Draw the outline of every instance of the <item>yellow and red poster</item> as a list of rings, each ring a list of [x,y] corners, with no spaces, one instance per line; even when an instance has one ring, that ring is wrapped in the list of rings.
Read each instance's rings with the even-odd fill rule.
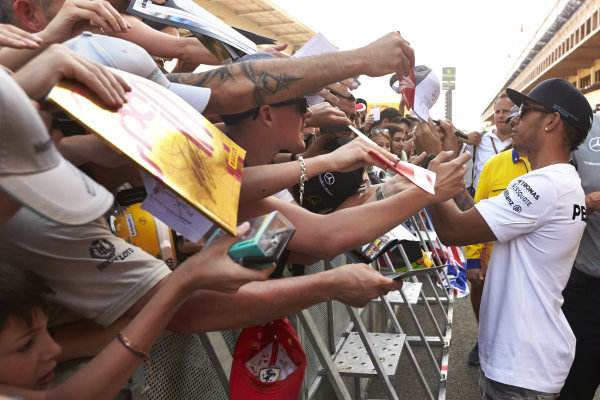
[[[148,80],[122,71],[112,70],[124,77],[133,89],[127,94],[128,102],[118,110],[108,108],[84,86],[72,81],[63,81],[53,88],[48,97],[72,116],[95,132],[117,149],[132,159],[148,173],[209,218],[232,234],[236,233],[238,206],[245,150],[232,141],[185,101],[164,87]]]

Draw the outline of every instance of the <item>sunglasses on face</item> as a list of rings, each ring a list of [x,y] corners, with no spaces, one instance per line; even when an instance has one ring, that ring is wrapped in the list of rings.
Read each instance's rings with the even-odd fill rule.
[[[372,134],[376,134],[383,133],[389,134],[389,130],[384,128],[385,129],[375,129],[371,131]]]
[[[551,113],[555,112],[547,108],[536,107],[525,103],[522,103],[520,107],[519,108],[519,112],[518,116],[521,121],[528,111],[536,111],[544,113]]]
[[[305,114],[309,108],[308,101],[305,97],[301,97],[303,98],[297,98],[277,103],[271,104],[269,105],[272,107],[281,107],[289,105],[297,105],[301,114]]]
[[[274,107],[281,107],[291,105],[297,105],[299,111],[303,116],[307,112],[309,107],[308,100],[304,97],[300,98],[297,98],[273,104],[269,104],[269,106]],[[255,112],[253,116],[254,121],[257,118],[260,111],[260,107],[258,107]]]

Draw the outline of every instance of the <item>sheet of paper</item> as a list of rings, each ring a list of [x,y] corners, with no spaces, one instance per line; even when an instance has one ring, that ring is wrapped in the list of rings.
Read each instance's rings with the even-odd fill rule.
[[[376,122],[380,120],[381,108],[382,107],[375,107],[371,108],[370,112],[373,116],[374,117],[374,121]]]
[[[406,162],[398,161],[395,165],[374,151],[368,151],[369,154],[383,163],[388,166],[388,168],[405,177],[420,188],[429,193],[435,195],[435,185],[436,177],[435,173],[421,167]],[[353,126],[349,124],[349,128],[359,137],[375,145],[373,141]]]
[[[149,0],[131,0],[127,12],[145,18],[165,24],[182,28],[212,37],[238,49],[246,54],[253,54],[257,52],[257,47],[253,42],[240,33],[235,30],[215,16],[191,0],[167,0],[163,5],[155,4]]]
[[[294,55],[294,57],[304,57],[323,54],[337,51],[337,49],[323,34],[319,32],[314,36],[297,51]]]
[[[293,57],[304,57],[328,53],[337,51],[337,49],[322,33],[318,33],[309,40],[309,41],[296,52]],[[326,100],[320,96],[308,96],[308,102],[310,106],[324,102]]]
[[[389,233],[391,234],[399,240],[402,241],[418,241],[420,240],[402,225],[398,225],[396,228],[392,229]]]
[[[403,161],[399,161],[394,165],[374,151],[371,150],[367,152],[372,156],[388,166],[388,168],[405,177],[420,188],[425,191],[435,196],[435,186],[436,176],[433,172],[418,166]]]
[[[206,217],[162,184],[144,172],[140,170],[143,182],[147,192],[147,197],[142,203],[141,208],[149,212],[154,216],[179,233],[193,242],[198,242],[213,225],[212,221]]]

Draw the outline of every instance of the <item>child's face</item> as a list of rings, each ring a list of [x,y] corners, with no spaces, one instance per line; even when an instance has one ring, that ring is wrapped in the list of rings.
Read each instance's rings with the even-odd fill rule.
[[[57,363],[56,358],[61,352],[61,347],[52,339],[47,330],[47,317],[39,308],[35,308],[32,313],[32,324],[30,328],[25,321],[19,318],[9,317],[4,328],[0,332],[0,384],[32,389],[45,389],[49,387],[54,377],[54,369]]]

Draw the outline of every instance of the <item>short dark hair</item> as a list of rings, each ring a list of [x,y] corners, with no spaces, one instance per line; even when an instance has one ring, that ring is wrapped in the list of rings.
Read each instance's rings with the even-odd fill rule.
[[[408,119],[404,117],[400,116],[396,116],[398,117],[394,117],[390,122],[390,123],[397,124],[403,123],[407,124],[409,128],[412,126],[412,122]]]
[[[393,124],[389,124],[384,128],[388,129],[390,137],[393,139],[395,133],[403,129],[400,125],[396,123],[391,123]],[[410,129],[410,125],[409,123],[409,127]]]
[[[418,123],[419,121],[419,119],[410,115],[406,115],[405,118],[410,121],[411,121],[411,127],[413,123]]]
[[[563,120],[564,132],[570,146],[570,151],[576,150],[583,142],[587,136],[587,133],[584,135],[577,129],[569,123]]]
[[[53,293],[53,292],[44,280],[34,273],[24,269],[15,267],[4,262],[0,262],[0,330],[4,329],[7,321],[11,317],[20,319],[24,321],[30,326],[32,325],[32,313],[35,308],[41,308],[44,312],[48,310],[49,304],[47,296]]]
[[[20,25],[16,23],[16,18],[13,6],[15,1],[9,0],[0,0],[0,23],[8,24],[12,24],[18,26]]]
[[[388,107],[388,108],[383,109],[380,114],[380,121],[384,120],[382,119],[386,119],[390,122],[394,117],[399,116],[400,116],[400,114],[398,110],[392,107]]]

